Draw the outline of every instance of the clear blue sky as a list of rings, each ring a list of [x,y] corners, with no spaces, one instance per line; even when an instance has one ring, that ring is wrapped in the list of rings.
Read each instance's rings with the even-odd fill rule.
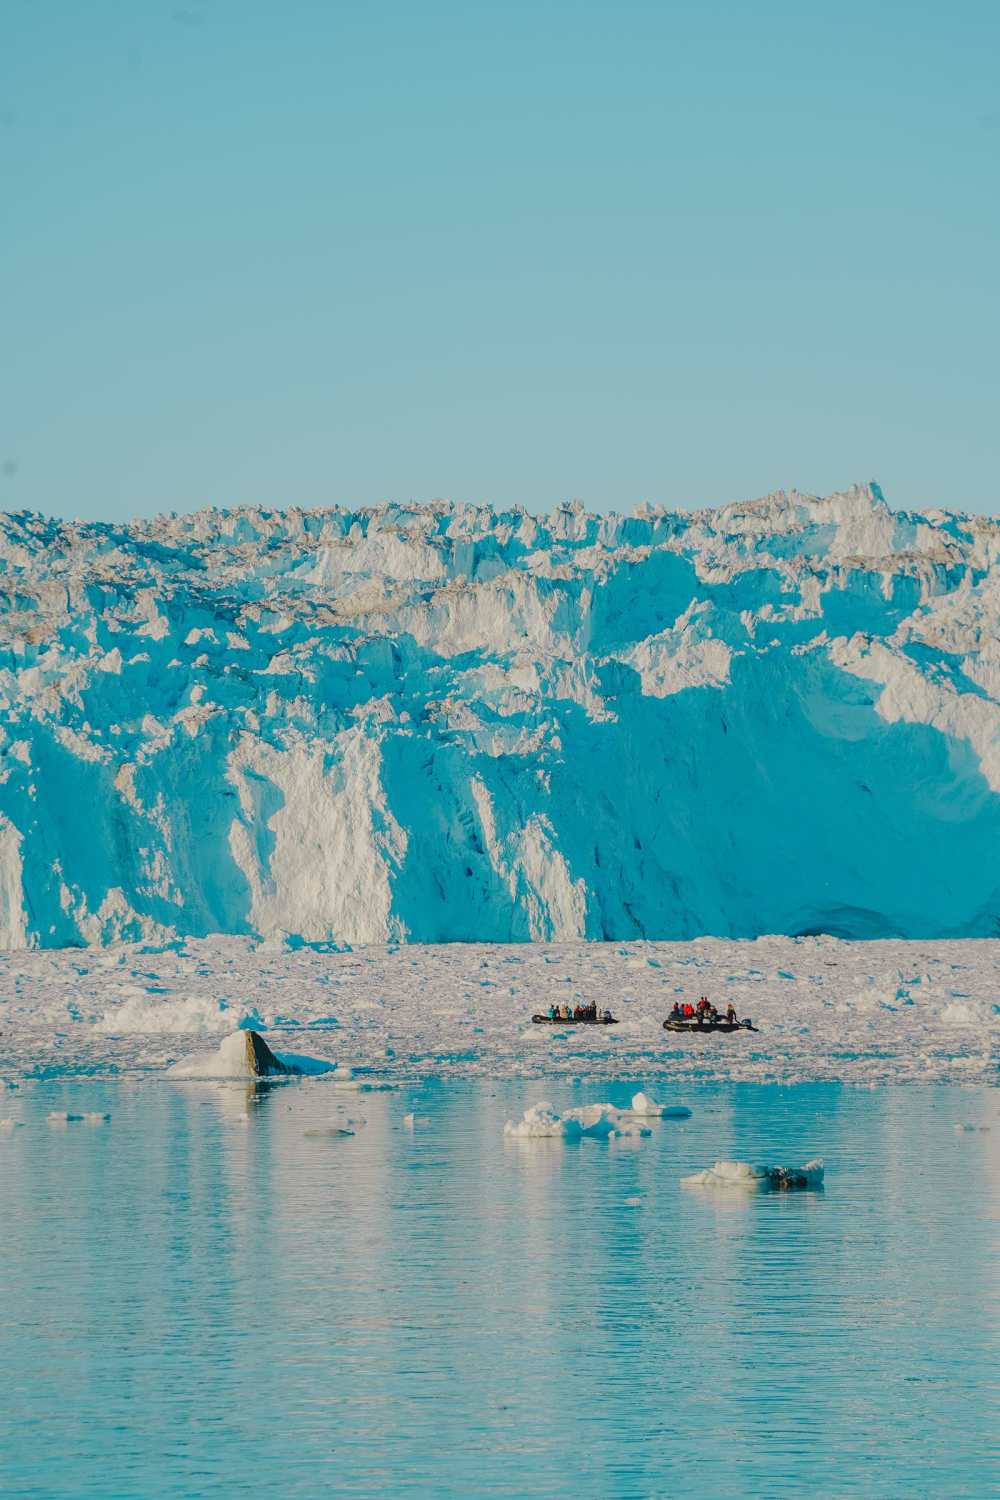
[[[0,0],[0,506],[106,518],[219,503],[315,504],[446,497],[544,508],[575,495],[597,508],[722,502],[793,484],[817,492],[876,477],[894,505],[1000,510],[1000,6],[980,0],[944,4],[661,3],[513,0],[506,4],[225,0]]]

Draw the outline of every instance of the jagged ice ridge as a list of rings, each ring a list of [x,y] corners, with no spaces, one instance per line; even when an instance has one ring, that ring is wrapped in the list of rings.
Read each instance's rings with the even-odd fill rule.
[[[245,933],[308,942],[546,941],[829,933],[842,937],[994,936],[1000,929],[1000,523],[977,515],[892,512],[874,484],[820,499],[791,492],[713,510],[592,516],[575,504],[545,516],[442,503],[361,510],[209,511],[118,525],[69,523],[21,512],[0,521],[0,946],[49,947]]]

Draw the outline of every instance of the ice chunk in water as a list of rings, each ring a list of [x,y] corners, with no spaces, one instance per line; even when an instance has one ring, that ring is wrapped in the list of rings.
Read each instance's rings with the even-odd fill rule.
[[[691,1117],[691,1110],[683,1106],[663,1106],[642,1091],[633,1096],[631,1104],[631,1112],[636,1115],[672,1119],[682,1119]]]
[[[530,1138],[547,1138],[562,1137],[571,1133],[566,1128],[566,1123],[548,1102],[542,1102],[527,1109],[519,1122],[507,1120],[504,1127],[505,1136],[525,1139]],[[572,1133],[579,1134],[579,1127],[577,1126]]]
[[[560,1115],[547,1101],[527,1108],[520,1122],[507,1121],[504,1128],[505,1135],[516,1138],[562,1137],[568,1139],[578,1139],[584,1137],[603,1139],[626,1136],[645,1136],[651,1134],[649,1127],[638,1124],[625,1113],[609,1103],[599,1103],[568,1110]]]
[[[823,1184],[824,1172],[822,1160],[814,1159],[800,1168],[787,1168],[779,1166],[756,1166],[744,1161],[717,1161],[714,1166],[681,1179],[682,1185],[703,1187],[778,1190],[819,1187]]]

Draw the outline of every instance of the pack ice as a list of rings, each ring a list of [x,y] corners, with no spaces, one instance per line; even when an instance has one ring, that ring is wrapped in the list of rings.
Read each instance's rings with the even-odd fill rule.
[[[220,933],[346,944],[825,934],[843,937],[994,936],[1000,899],[994,854],[1000,835],[1000,522],[946,511],[893,512],[873,484],[821,499],[791,492],[713,510],[593,516],[574,504],[544,516],[469,506],[210,511],[117,525],[67,523],[24,512],[0,519],[0,944],[17,948],[169,941]]]

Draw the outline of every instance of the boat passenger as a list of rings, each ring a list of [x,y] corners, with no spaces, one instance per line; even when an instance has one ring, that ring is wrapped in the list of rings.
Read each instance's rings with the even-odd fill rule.
[[[554,1003],[550,1005],[548,1013],[549,1019],[554,1021],[558,1019],[558,1015],[556,1006]]]
[[[682,1012],[678,1002],[674,1002],[670,1015],[670,1019],[674,1021],[680,1020],[682,1017]]]
[[[610,1024],[612,1020],[612,1017],[610,1009],[605,1009],[603,1013],[603,1020],[605,1024]]]
[[[694,1017],[695,1013],[694,1007],[689,1002],[685,1002],[683,1009],[683,1013],[685,1018],[689,1019]]]
[[[736,1024],[737,1019],[737,1015],[735,1007],[732,1002],[728,1003],[726,1013],[726,1021],[732,1024]]]

